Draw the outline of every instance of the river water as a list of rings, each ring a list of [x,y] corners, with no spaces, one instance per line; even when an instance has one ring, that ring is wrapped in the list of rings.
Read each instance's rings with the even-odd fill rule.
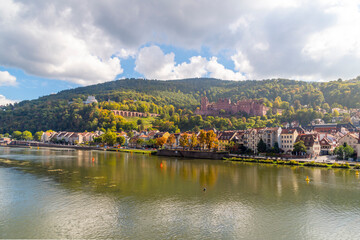
[[[0,152],[0,238],[99,238],[144,239],[346,239],[360,239],[360,180],[353,170],[332,170],[317,168],[278,166],[206,160],[187,160],[128,153],[47,149],[3,148]],[[305,180],[306,175],[312,180],[308,184]]]

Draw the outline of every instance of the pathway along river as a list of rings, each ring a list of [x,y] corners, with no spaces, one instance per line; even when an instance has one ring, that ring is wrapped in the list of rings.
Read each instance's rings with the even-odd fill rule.
[[[360,239],[360,180],[356,175],[354,170],[330,169],[278,166],[205,160],[188,160],[127,153],[44,149],[0,148],[0,158],[8,160],[0,160],[0,238],[110,238],[133,239],[310,239]],[[308,184],[305,180],[306,175],[312,180]]]

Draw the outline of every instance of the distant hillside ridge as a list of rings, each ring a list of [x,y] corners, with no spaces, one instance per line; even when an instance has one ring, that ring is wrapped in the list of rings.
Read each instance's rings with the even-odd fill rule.
[[[94,95],[100,100],[104,101],[116,97],[116,92],[123,91],[134,91],[140,93],[144,93],[155,96],[162,93],[180,93],[185,96],[191,95],[196,102],[200,102],[201,96],[206,95],[210,101],[215,101],[219,98],[229,98],[233,100],[238,100],[244,98],[265,98],[272,101],[277,97],[281,97],[281,99],[292,103],[297,99],[304,105],[315,103],[317,104],[325,102],[331,105],[336,103],[349,108],[360,107],[360,82],[359,78],[346,81],[339,80],[328,82],[309,82],[285,79],[234,81],[222,80],[211,78],[189,78],[191,79],[171,80],[164,81],[160,80],[132,79],[124,79],[88,86],[65,90],[55,94],[42,97],[40,100],[57,99],[64,99],[69,100],[80,96],[85,99],[87,95]],[[174,99],[173,104],[177,105]]]
[[[205,95],[211,103],[225,98],[235,101],[246,99],[261,99],[267,107],[288,110],[282,120],[278,117],[276,121],[280,121],[295,118],[293,107],[297,110],[302,107],[316,111],[321,108],[328,110],[333,107],[360,108],[360,82],[359,78],[346,81],[340,80],[328,82],[310,82],[280,79],[237,81],[228,81],[211,78],[192,78],[188,79],[161,81],[157,80],[135,79],[124,79],[66,90],[33,100],[25,101],[4,107],[0,114],[0,133],[9,132],[16,130],[25,130],[36,131],[49,129],[67,131],[92,131],[100,128],[105,129],[109,128],[118,129],[132,129],[137,127],[125,122],[121,117],[114,117],[110,110],[119,110],[159,114],[162,120],[161,126],[173,126],[175,122],[184,129],[191,129],[198,123],[194,113],[200,106],[200,100]],[[90,96],[94,96],[99,103],[87,105],[83,103]],[[208,118],[204,123],[207,127],[211,125]],[[305,123],[308,119],[300,116],[302,121]],[[159,126],[160,122],[154,122],[154,126]],[[242,116],[237,114],[236,118]]]

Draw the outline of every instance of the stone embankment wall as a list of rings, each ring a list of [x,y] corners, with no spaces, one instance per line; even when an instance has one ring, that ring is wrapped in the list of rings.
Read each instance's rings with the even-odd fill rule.
[[[18,141],[12,141],[11,143],[6,146],[11,147],[39,147],[58,148],[62,148],[67,149],[72,148],[70,149],[85,150],[103,150],[103,148],[99,148],[94,146],[85,147],[87,146],[66,145],[55,144],[47,143],[34,142]]]
[[[177,150],[173,150],[161,149],[163,150],[158,150],[157,155],[160,156],[179,157],[188,158],[207,159],[215,159],[219,160],[225,158],[225,157],[229,157],[229,153],[227,152],[205,152],[195,151]]]

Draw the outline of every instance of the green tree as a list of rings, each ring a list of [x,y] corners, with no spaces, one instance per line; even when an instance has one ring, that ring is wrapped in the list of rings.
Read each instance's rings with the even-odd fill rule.
[[[117,142],[120,146],[124,145],[126,140],[124,136],[118,136],[116,139],[116,144]]]
[[[136,141],[137,147],[142,147],[145,142],[145,140],[141,138],[138,138]]]
[[[102,139],[103,143],[107,143],[105,144],[112,146],[116,143],[116,133],[114,132],[109,129],[108,129],[105,134],[102,135]]]
[[[339,159],[345,160],[351,157],[353,157],[354,153],[354,149],[349,145],[345,143],[344,144],[344,145],[339,146],[334,149],[334,154],[338,156],[336,157]]]
[[[12,138],[13,138],[17,140],[20,140],[22,135],[22,132],[18,131],[15,131],[11,134]]]
[[[260,140],[257,145],[257,151],[261,153],[266,152],[267,150],[267,146],[265,142],[261,139]]]
[[[43,131],[39,131],[35,133],[34,138],[35,141],[41,141],[41,138],[44,132]]]
[[[274,143],[273,152],[276,153],[280,153],[280,150],[278,142],[276,142]]]
[[[150,139],[146,141],[145,144],[146,146],[151,147],[152,147],[152,148],[156,146],[156,140],[154,139]]]
[[[303,140],[299,141],[295,143],[294,144],[294,148],[293,150],[294,152],[300,154],[298,153],[303,153],[307,151],[305,150],[307,150],[305,145],[303,141],[301,141]]]
[[[294,106],[295,110],[297,110],[301,108],[301,104],[299,100],[295,100],[294,102]]]
[[[33,138],[32,133],[29,131],[24,131],[21,136],[21,139],[26,140],[32,140]]]

